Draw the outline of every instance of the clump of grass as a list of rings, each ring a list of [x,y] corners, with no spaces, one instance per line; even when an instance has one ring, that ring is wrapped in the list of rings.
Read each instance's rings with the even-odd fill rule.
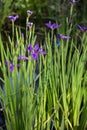
[[[68,29],[65,35],[61,34],[59,31],[57,35],[54,35],[54,30],[58,27],[57,23],[53,23],[49,22],[45,25],[50,28],[50,33],[45,33],[45,39],[43,47],[36,42],[35,30],[35,26],[29,22],[29,19],[27,19],[26,24],[26,36],[23,35],[20,28],[16,28],[14,32],[14,26],[13,27],[13,36],[12,40],[9,36],[9,44],[6,44],[6,49],[4,48],[3,43],[0,36],[0,41],[1,63],[0,68],[3,74],[3,78],[4,79],[0,78],[3,82],[4,85],[3,90],[0,87],[0,100],[2,104],[2,108],[4,113],[7,130],[17,130],[21,129],[26,130],[36,130],[34,129],[41,130],[39,129],[45,130],[49,130],[54,128],[56,130],[79,130],[86,129],[87,117],[86,115],[87,111],[87,97],[86,90],[87,80],[86,57],[87,49],[86,26],[82,33],[80,44],[81,42],[81,51],[77,45],[77,40],[70,36],[72,30],[72,26],[68,27],[69,23],[67,22]],[[16,37],[17,43],[15,43],[14,38],[16,32]],[[12,17],[12,23],[14,24],[14,20]],[[70,13],[71,18],[72,13]],[[82,30],[80,26],[81,32]]]

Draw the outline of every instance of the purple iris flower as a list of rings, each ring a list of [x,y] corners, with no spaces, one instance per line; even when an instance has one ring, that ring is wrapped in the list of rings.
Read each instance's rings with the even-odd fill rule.
[[[39,44],[37,44],[39,43],[35,44],[34,49],[34,51],[38,52],[39,48]]]
[[[13,72],[14,68],[14,64],[12,63],[8,63],[10,62],[6,61],[5,64],[7,67],[9,64],[9,68],[10,72]],[[17,64],[17,67],[20,67],[20,64]]]
[[[30,28],[32,27],[33,23],[32,22],[28,22],[27,26]]]
[[[8,61],[5,61],[5,65],[8,65]]]
[[[41,49],[40,47],[38,52],[44,55],[48,54],[44,51],[43,51],[42,47]]]
[[[8,20],[9,19],[14,22],[15,20],[19,18],[19,16],[17,15],[15,16],[8,16]]]
[[[57,37],[63,39],[68,39],[72,37],[69,36],[65,36],[61,34],[57,34]]]
[[[45,50],[44,52],[42,48],[40,48],[38,43],[36,44],[35,45],[33,49],[35,54],[36,53],[40,53],[44,55],[46,54]]]
[[[87,27],[83,26],[85,25],[80,25],[78,24],[77,26],[82,32],[87,31]]]
[[[17,67],[20,68],[20,64],[17,64]]]
[[[30,17],[31,16],[33,12],[29,10],[27,10],[27,15]]]
[[[32,45],[28,45],[28,48],[27,48],[31,53],[32,58],[35,60],[37,59],[39,53],[45,55],[46,53],[47,52],[43,51],[43,49],[39,47],[39,44],[38,43],[34,45],[36,46],[32,47]]]
[[[27,50],[31,52],[31,55],[34,60],[36,60],[38,55],[38,51],[37,50],[39,46],[38,45],[37,43],[33,49],[32,45],[28,45],[28,46]]]
[[[70,3],[73,4],[77,2],[76,0],[70,0]]]
[[[56,23],[51,24],[51,21],[50,21],[44,25],[47,25],[45,26],[53,30],[59,27],[58,26]]]
[[[14,66],[11,62],[10,64],[10,72],[13,72],[14,68]]]
[[[18,56],[18,60],[28,60],[29,58],[25,56]]]
[[[36,60],[38,56],[38,53],[37,53],[33,51],[31,54],[33,60]]]
[[[13,63],[10,63],[10,72],[13,72],[14,68],[14,67]],[[7,61],[6,60],[5,65],[8,66],[9,62]]]
[[[28,45],[27,50],[32,51],[33,49],[32,45]]]

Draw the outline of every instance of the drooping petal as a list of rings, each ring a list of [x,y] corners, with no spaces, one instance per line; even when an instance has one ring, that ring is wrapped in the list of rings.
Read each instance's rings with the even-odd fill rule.
[[[28,60],[29,58],[25,56],[18,56],[18,60]]]
[[[78,24],[77,26],[82,32],[87,31],[87,27],[86,27],[83,25]]]
[[[7,61],[5,61],[5,65],[7,66],[9,62]]]
[[[13,72],[14,68],[14,66],[11,62],[10,64],[10,72]]]
[[[46,22],[45,25],[46,27],[51,28],[51,23],[50,20],[47,24]]]
[[[28,45],[27,50],[32,51],[33,49],[32,45]]]
[[[36,51],[40,50],[39,49],[39,44],[37,44],[39,43],[35,44],[34,49]]]
[[[44,51],[43,50],[41,47],[38,52],[44,55],[48,54]]]
[[[20,68],[20,64],[17,64],[17,67]]]
[[[58,25],[55,23],[52,24],[50,20],[48,23],[44,23],[46,24],[44,25],[52,30],[56,29],[57,27],[58,29]]]
[[[68,39],[72,37],[69,36],[65,36],[61,34],[57,34],[57,37],[63,39]]]
[[[34,61],[35,59],[36,61],[38,54],[37,53],[33,52],[31,55]]]
[[[57,28],[59,26],[55,23],[54,22],[51,26],[51,30],[52,28],[53,30]]]
[[[9,19],[12,21],[14,21],[20,17],[17,15],[15,16],[8,16],[8,20]]]

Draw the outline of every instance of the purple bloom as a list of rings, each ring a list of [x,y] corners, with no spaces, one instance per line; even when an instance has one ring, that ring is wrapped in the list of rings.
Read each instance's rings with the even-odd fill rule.
[[[45,24],[47,27],[53,30],[57,28],[57,27],[56,23],[51,24],[50,20],[49,22]]]
[[[31,16],[33,12],[29,10],[27,10],[27,15],[30,17]]]
[[[5,65],[8,65],[8,61],[5,61]]]
[[[30,51],[34,50],[33,49],[32,45],[28,45],[28,48],[26,48]]]
[[[38,42],[34,47],[34,52],[36,53],[40,53],[44,55],[47,53],[44,51],[43,50],[43,49],[39,47],[39,46]]]
[[[11,62],[10,64],[10,72],[13,72],[14,68],[14,66]]]
[[[65,36],[61,34],[57,34],[57,37],[63,39],[68,39],[72,37],[69,36]]]
[[[35,43],[34,50],[35,51],[37,52],[39,49],[39,44],[37,43],[36,45]]]
[[[28,22],[27,26],[30,28],[32,27],[33,23],[32,22]]]
[[[73,4],[77,2],[76,0],[70,0],[70,3]]]
[[[38,55],[38,53],[32,52],[32,54],[31,55],[34,60],[36,60]]]
[[[25,56],[18,56],[18,60],[28,60],[29,58]]]
[[[15,20],[19,18],[19,16],[17,15],[15,16],[8,16],[8,20],[9,19],[14,22]]]
[[[34,45],[36,46],[32,47],[32,45],[28,45],[28,48],[27,48],[30,52],[31,50],[31,55],[34,60],[38,59],[37,58],[39,53],[45,55],[46,53],[47,52],[43,51],[43,49],[39,47],[39,44],[38,43]]]
[[[12,63],[8,63],[10,62],[6,61],[5,64],[7,67],[9,64],[9,68],[10,72],[13,72],[14,68],[14,64]],[[17,64],[17,67],[20,67],[20,64]]]
[[[27,47],[28,51],[31,51],[31,55],[34,60],[36,60],[37,59],[39,46],[40,45],[36,44],[33,49],[32,45],[28,45],[28,49]]]
[[[20,64],[17,64],[18,69],[20,66]]]
[[[43,51],[42,47],[41,49],[40,47],[38,52],[44,55],[48,54],[44,51]]]
[[[78,24],[77,26],[82,32],[87,31],[87,27],[83,26],[85,25],[80,25]]]
[[[56,23],[51,24],[50,20],[49,22],[45,24],[46,26],[47,27],[53,30],[59,27],[58,26]]]
[[[55,23],[54,22],[51,26],[51,30],[52,28],[53,30],[57,28],[59,26]]]

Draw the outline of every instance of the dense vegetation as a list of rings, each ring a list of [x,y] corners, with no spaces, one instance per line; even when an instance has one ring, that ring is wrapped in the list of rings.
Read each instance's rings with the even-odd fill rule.
[[[10,0],[8,1],[2,0],[4,1],[0,1],[0,18],[2,19],[0,22],[0,85],[0,113],[3,112],[3,121],[0,116],[1,129],[14,130],[87,130],[87,35],[86,17],[87,18],[86,12],[86,8],[87,2],[84,0],[80,2],[79,0],[75,1],[76,0],[65,1],[67,0],[55,0],[55,2],[52,0],[44,1],[46,0],[18,0],[14,1]]]

